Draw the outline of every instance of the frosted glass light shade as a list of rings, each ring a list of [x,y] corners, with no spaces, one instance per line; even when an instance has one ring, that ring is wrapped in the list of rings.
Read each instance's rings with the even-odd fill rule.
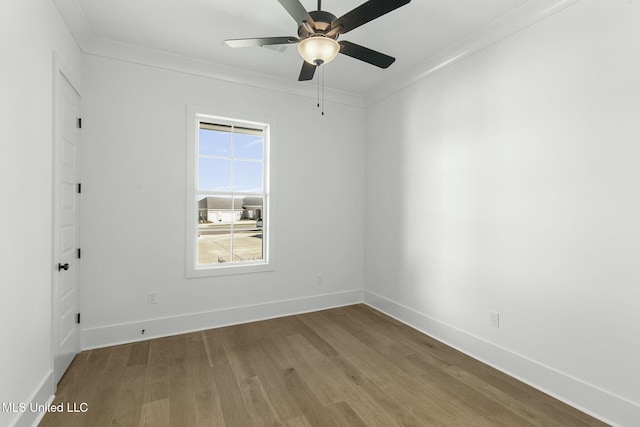
[[[308,63],[314,65],[326,64],[332,61],[338,55],[340,48],[339,42],[331,38],[323,36],[313,36],[302,40],[298,44],[298,50],[303,59]]]

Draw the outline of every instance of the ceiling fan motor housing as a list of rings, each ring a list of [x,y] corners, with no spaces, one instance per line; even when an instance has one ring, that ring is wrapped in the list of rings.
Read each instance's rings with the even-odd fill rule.
[[[330,12],[319,10],[308,12],[311,17],[315,23],[314,31],[315,32],[311,33],[306,26],[302,25],[298,28],[298,36],[302,39],[306,38],[313,35],[323,35],[331,29],[331,24],[337,17]],[[335,35],[326,36],[337,40],[339,34],[333,34]]]

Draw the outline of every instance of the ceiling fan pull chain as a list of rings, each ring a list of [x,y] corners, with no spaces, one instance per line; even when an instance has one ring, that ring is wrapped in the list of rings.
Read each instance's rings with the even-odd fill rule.
[[[322,80],[321,87],[322,85],[321,92],[321,115],[324,116],[324,109],[325,93],[324,74],[324,67],[321,67],[320,74]]]
[[[317,106],[321,111],[321,115],[324,116],[324,68],[321,63],[317,66],[318,72],[318,79],[317,77],[318,85],[318,99]]]
[[[320,108],[320,66],[315,67],[318,69],[317,88],[317,108]]]

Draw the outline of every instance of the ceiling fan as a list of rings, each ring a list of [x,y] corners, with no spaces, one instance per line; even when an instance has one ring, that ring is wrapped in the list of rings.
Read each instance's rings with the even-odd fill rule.
[[[311,80],[317,67],[330,62],[340,53],[382,68],[387,68],[394,62],[395,58],[348,41],[337,41],[338,37],[362,25],[409,3],[412,0],[370,0],[357,7],[339,18],[329,12],[321,10],[321,0],[318,0],[318,10],[308,12],[298,0],[277,0],[294,19],[298,25],[298,37],[288,36],[234,39],[225,40],[226,44],[233,48],[246,47],[257,47],[269,45],[281,45],[298,44],[298,50],[304,61],[298,80],[302,81]]]

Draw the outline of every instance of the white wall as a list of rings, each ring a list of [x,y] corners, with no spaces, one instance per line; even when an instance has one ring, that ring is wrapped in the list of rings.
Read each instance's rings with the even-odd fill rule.
[[[330,306],[362,301],[364,249],[361,210],[364,200],[364,109],[329,103],[323,118],[317,110],[316,100],[87,54],[85,63],[86,91],[83,101],[83,252],[81,305],[83,312],[83,347],[87,348]],[[265,115],[272,125],[273,207],[271,218],[276,269],[272,272],[201,279],[185,279],[186,111],[189,104],[205,106],[243,118]],[[147,305],[147,292],[157,291],[158,305]],[[322,286],[315,283],[318,272],[324,275]]]
[[[640,309],[640,198],[638,188],[640,180],[640,108],[640,2],[583,0],[555,15],[370,107],[367,112],[365,297],[368,302],[472,354],[598,416],[624,426],[640,419]],[[489,327],[489,311],[500,312],[500,328]]]
[[[55,51],[70,70],[80,77],[80,52],[52,2],[48,0],[4,1],[0,9],[0,41],[2,48],[0,63],[0,184],[2,199],[0,213],[0,257],[2,264],[0,315],[2,349],[0,353],[0,402],[29,402],[33,399],[48,398],[53,392],[51,377],[52,362],[51,349],[51,275],[53,270],[51,257],[52,215],[51,187],[52,167],[52,133],[53,51]],[[0,425],[8,425],[17,421],[19,414],[0,411]],[[34,419],[34,414],[25,414],[20,422],[27,423]]]

